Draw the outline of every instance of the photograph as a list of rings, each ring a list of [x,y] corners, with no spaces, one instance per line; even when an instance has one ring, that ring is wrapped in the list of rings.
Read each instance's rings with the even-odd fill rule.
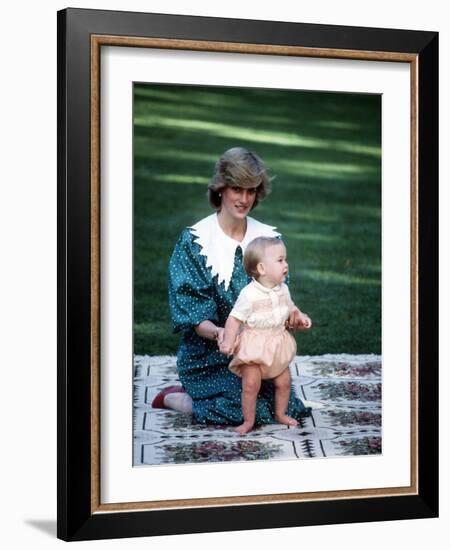
[[[382,95],[305,90],[183,85],[133,82],[133,466],[240,461],[290,460],[382,454],[381,228]]]

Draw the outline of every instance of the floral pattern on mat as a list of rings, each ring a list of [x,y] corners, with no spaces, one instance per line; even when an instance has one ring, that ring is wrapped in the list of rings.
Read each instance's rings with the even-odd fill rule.
[[[236,434],[232,426],[207,426],[195,423],[191,416],[169,410],[151,409],[151,403],[156,394],[165,386],[179,383],[176,368],[176,358],[171,356],[134,356],[134,441],[133,466],[192,463],[258,460],[284,460],[318,458],[337,456],[357,456],[381,454],[382,450],[381,430],[382,424],[381,404],[382,396],[382,364],[380,355],[340,355],[295,357],[291,365],[292,383],[297,394],[307,405],[312,406],[312,416],[302,419],[299,425],[295,427],[273,424],[257,427],[244,437]]]

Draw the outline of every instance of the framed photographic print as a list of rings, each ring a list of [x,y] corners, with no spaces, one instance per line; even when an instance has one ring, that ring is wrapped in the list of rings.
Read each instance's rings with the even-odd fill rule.
[[[364,28],[75,9],[58,12],[58,537],[75,540],[433,517],[438,515],[437,272],[437,117],[438,35],[433,32]],[[247,378],[232,370],[246,339],[260,329],[267,331],[254,349],[270,348],[267,342],[284,338],[277,351],[293,346],[279,371],[265,371],[260,357],[247,360],[260,371],[252,413],[248,413]],[[224,349],[226,320],[247,285],[260,299],[246,318],[230,359]],[[264,250],[252,273],[249,244],[258,236],[283,249],[283,272],[266,271]],[[250,428],[235,429],[254,414]]]
[[[134,466],[255,460],[289,460],[382,453],[381,340],[381,96],[376,94],[311,91],[287,89],[135,83],[133,87],[133,116],[134,312]],[[314,329],[297,335],[299,351],[291,371],[296,393],[308,402],[318,398],[311,416],[299,418],[301,426],[296,430],[264,421],[262,404],[258,411],[262,425],[243,440],[230,426],[241,412],[223,400],[222,390],[227,387],[228,373],[196,403],[195,424],[190,415],[149,407],[160,392],[179,384],[176,358],[179,336],[172,333],[171,312],[177,334],[181,325],[201,320],[192,308],[187,316],[185,303],[215,310],[212,292],[207,300],[203,295],[204,279],[192,276],[192,264],[211,252],[194,243],[177,244],[180,230],[193,224],[193,215],[205,225],[217,218],[203,193],[209,179],[194,174],[204,172],[209,163],[212,176],[216,151],[227,150],[219,164],[245,162],[246,154],[235,143],[258,150],[272,175],[270,198],[259,203],[255,215],[277,227],[289,252],[289,274],[291,293],[314,318]],[[203,363],[211,363],[209,344],[195,343],[195,374],[192,378],[185,353],[177,362],[185,385],[195,384],[197,379],[209,381],[211,369],[199,375]],[[219,265],[217,277],[225,276],[217,286],[222,300],[235,301],[237,272],[226,286],[225,274]],[[225,260],[230,241],[215,223],[207,229]],[[343,319],[338,325],[328,322],[330,300]],[[214,314],[219,327],[225,324],[227,308]],[[184,330],[181,349],[195,338],[191,332]],[[171,399],[183,405],[187,397],[171,395]],[[214,356],[219,365],[230,361],[220,354]],[[170,309],[167,269],[170,263]],[[240,401],[240,382],[235,395]],[[185,208],[175,206],[181,198]],[[212,288],[216,285],[212,277],[208,284]],[[155,315],[149,318],[150,303]],[[195,253],[195,260],[185,253]]]

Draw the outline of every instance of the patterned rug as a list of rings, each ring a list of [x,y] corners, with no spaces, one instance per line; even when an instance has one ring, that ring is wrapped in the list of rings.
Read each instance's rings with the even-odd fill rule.
[[[238,436],[230,426],[207,426],[194,423],[191,416],[171,411],[151,408],[151,403],[155,395],[165,386],[179,383],[174,356],[134,356],[134,442],[133,465],[138,466],[162,464],[233,461],[244,460],[288,459],[377,454],[381,454],[381,392],[381,357],[374,355],[341,355],[308,356],[296,357],[290,367],[294,389],[299,397],[313,409],[311,417],[303,418],[299,426],[291,427],[275,424],[258,427],[245,436]]]

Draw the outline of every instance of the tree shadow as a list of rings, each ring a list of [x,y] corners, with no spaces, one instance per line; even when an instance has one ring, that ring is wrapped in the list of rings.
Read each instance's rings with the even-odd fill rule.
[[[339,329],[334,336],[331,327],[322,345],[313,334],[305,340],[304,352],[328,352],[343,343],[351,349],[351,333],[359,333],[352,348],[359,349],[364,338],[366,349],[379,349],[378,327],[369,314],[359,317],[362,310],[379,311],[380,304],[381,262],[381,100],[377,95],[213,87],[139,84],[134,87],[134,163],[134,343],[136,353],[166,354],[175,353],[179,339],[171,334],[167,298],[167,261],[182,229],[211,213],[206,197],[206,187],[218,156],[229,147],[241,146],[255,151],[266,163],[270,175],[275,177],[270,199],[259,205],[254,217],[279,228],[287,242],[292,270],[292,284],[308,302],[311,297],[311,312],[317,307],[316,318],[323,327],[331,311],[345,310],[353,318],[354,312],[347,304],[354,304],[361,327],[346,316],[340,320]],[[368,271],[367,266],[374,266],[376,270]]]

